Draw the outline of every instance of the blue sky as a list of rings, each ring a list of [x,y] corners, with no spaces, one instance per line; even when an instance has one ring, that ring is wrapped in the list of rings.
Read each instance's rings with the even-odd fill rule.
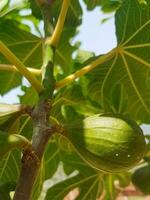
[[[87,13],[86,7],[83,2],[83,1],[80,0],[84,12],[83,16],[83,23],[79,30],[80,30],[80,34],[76,37],[76,40],[82,41],[82,45],[81,48],[82,48],[89,51],[93,51],[97,54],[100,54],[108,52],[110,50],[116,46],[115,26],[114,25],[114,14],[105,14],[101,12],[100,7],[98,7],[92,11],[88,11]],[[105,18],[109,18],[108,22],[102,23],[102,20]]]

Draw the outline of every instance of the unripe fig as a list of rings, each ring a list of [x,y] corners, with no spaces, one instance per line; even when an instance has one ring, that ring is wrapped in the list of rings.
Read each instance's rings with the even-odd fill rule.
[[[28,145],[28,148],[30,144],[28,140],[23,136],[16,134],[8,134],[4,132],[0,131],[0,159],[7,153],[15,148],[22,149],[26,148]]]
[[[140,127],[132,120],[127,117],[121,115],[115,114],[106,114],[100,115],[101,114],[97,115],[91,116],[81,121],[75,122],[72,124],[66,125],[66,135],[74,146],[82,158],[90,165],[98,170],[113,173],[124,171],[129,169],[136,165],[142,158],[145,152],[146,145],[143,133]]]

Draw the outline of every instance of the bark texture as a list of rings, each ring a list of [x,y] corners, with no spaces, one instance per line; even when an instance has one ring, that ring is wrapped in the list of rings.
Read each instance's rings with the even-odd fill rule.
[[[32,115],[33,125],[33,131],[32,146],[30,149],[26,149],[23,154],[22,160],[22,164],[20,176],[18,181],[14,197],[14,200],[30,200],[31,198],[33,187],[37,177],[40,166],[42,155],[43,157],[44,150],[49,139],[52,134],[53,130],[53,129],[49,124],[50,104],[47,102],[42,102],[34,109],[31,115]]]

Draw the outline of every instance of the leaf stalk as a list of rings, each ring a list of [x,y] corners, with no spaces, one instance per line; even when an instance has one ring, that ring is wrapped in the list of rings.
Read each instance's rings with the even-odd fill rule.
[[[1,40],[0,43],[0,51],[7,59],[11,64],[15,65],[17,69],[31,84],[36,90],[39,94],[43,89],[43,86],[41,84],[34,76],[26,67],[10,50],[9,49]]]
[[[55,89],[59,89],[67,85],[76,79],[84,75],[100,65],[101,64],[102,64],[107,61],[111,59],[115,53],[115,49],[113,49],[113,50],[106,54],[99,57],[95,60],[81,69],[72,74],[71,74],[63,79],[56,83],[55,88]]]
[[[64,25],[67,13],[69,6],[69,0],[63,0],[62,7],[58,18],[57,23],[54,30],[52,37],[47,38],[45,42],[47,44],[52,45],[50,46],[56,47],[58,43],[63,30]]]
[[[0,70],[12,72],[19,72],[17,68],[13,65],[5,64],[0,64]],[[33,75],[40,76],[41,74],[41,70],[40,69],[28,68],[26,69],[31,72]]]

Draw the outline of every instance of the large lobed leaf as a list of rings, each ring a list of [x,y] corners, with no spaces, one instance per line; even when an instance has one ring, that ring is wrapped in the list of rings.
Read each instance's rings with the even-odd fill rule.
[[[38,68],[42,66],[42,40],[36,36],[26,31],[25,31],[21,28],[21,24],[16,21],[12,20],[1,20],[0,27],[0,38],[15,55],[28,67]],[[1,63],[6,63],[7,61],[1,55],[0,59]]]
[[[7,196],[8,200],[9,200],[9,193],[10,191],[14,191],[16,184],[16,182],[18,178],[20,170],[20,158],[21,156],[19,151],[18,150],[14,150],[6,155],[0,162],[0,197],[2,198],[6,198]]]
[[[150,59],[149,55],[150,49],[150,38],[149,34],[150,26],[150,1],[147,1],[147,5],[144,10],[139,4],[137,0],[125,0],[122,5],[120,9],[116,13],[115,18],[116,30],[116,34],[118,43],[116,49],[114,49],[114,54],[113,58],[109,61],[99,66],[86,75],[85,77],[80,80],[86,80],[84,87],[86,88],[88,96],[94,101],[99,103],[103,108],[105,112],[109,112],[126,113],[130,114],[133,118],[142,122],[149,123],[150,121],[150,96],[149,77]]]
[[[109,174],[105,174],[102,172],[97,171],[88,166],[78,155],[72,146],[68,146],[71,145],[61,137],[63,136],[59,136],[59,143],[57,143],[59,151],[60,152],[56,151],[59,155],[62,162],[63,163],[64,171],[68,176],[66,176],[66,178],[61,180],[61,175],[58,182],[49,188],[46,194],[46,200],[54,199],[55,200],[60,200],[64,199],[69,192],[74,191],[75,191],[76,200],[82,200],[87,199],[94,200],[101,197],[105,194],[105,199],[115,199],[115,198],[119,191],[115,189],[115,180],[121,187],[127,186],[130,180],[129,175],[128,173],[116,174],[113,175]],[[52,163],[51,161],[49,164],[49,170]],[[55,154],[51,154],[56,156],[56,152]]]
[[[84,0],[85,4],[87,5],[87,9],[90,10],[91,10],[98,6],[102,6],[101,7],[104,12],[111,12],[116,10],[120,5],[123,0],[96,0],[92,1],[88,0]]]
[[[42,39],[39,38],[28,32],[24,30],[20,27],[21,24],[13,20],[1,20],[0,25],[0,38],[15,55],[28,67],[36,68],[40,68],[42,65],[43,60],[42,56]],[[17,72],[0,71],[0,94],[4,94],[10,90],[11,89],[21,85],[22,81],[20,74]],[[8,62],[2,54],[0,54],[0,64],[4,64],[8,63]]]

